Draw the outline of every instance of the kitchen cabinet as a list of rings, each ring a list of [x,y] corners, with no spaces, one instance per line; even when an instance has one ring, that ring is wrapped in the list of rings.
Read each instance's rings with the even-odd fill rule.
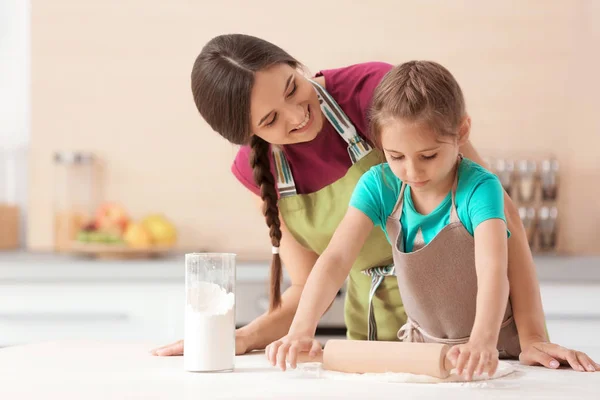
[[[547,325],[551,341],[555,342],[567,347],[581,348],[598,346],[598,338],[600,334],[600,282],[574,283],[542,282],[540,287]]]
[[[72,339],[146,341],[157,343],[166,343],[183,338],[184,312],[184,273],[182,256],[151,261],[107,262],[83,260],[56,256],[0,253],[0,346],[51,340]],[[596,346],[600,326],[600,264],[594,259],[589,259],[579,266],[577,259],[544,259],[537,260],[541,286],[542,299],[547,318],[547,324],[552,340],[565,346],[583,348]],[[267,308],[268,275],[269,267],[267,263],[241,263],[238,268],[237,285],[236,320],[239,325],[245,324]],[[320,327],[343,327],[343,297],[339,297],[321,322]]]
[[[0,285],[0,346],[34,342],[45,340],[73,339],[114,340],[149,340],[166,343],[183,337],[183,320],[184,292],[181,284],[171,283],[133,283],[107,282],[103,283],[85,282],[75,284],[55,283]]]

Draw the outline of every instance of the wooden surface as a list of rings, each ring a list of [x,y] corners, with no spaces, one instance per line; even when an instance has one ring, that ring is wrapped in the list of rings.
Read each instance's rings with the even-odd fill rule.
[[[147,248],[136,248],[125,245],[117,244],[93,244],[74,242],[71,247],[71,253],[79,255],[84,255],[101,259],[130,259],[151,258],[168,255],[173,250],[173,246],[154,246]]]

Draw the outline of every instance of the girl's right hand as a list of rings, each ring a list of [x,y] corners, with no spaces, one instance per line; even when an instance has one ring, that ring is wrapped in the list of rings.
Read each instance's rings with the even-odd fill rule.
[[[304,334],[297,335],[289,334],[280,339],[271,343],[266,347],[265,352],[268,359],[273,366],[278,365],[284,372],[286,369],[286,360],[288,361],[292,370],[296,368],[299,353],[307,352],[311,358],[320,355],[322,352],[321,344],[313,336]]]

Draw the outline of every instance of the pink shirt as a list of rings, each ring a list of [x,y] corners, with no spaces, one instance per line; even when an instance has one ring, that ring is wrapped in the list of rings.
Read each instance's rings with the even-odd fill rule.
[[[352,164],[347,151],[347,144],[325,117],[323,128],[313,141],[282,146],[285,155],[290,165],[298,194],[306,194],[315,192],[343,177]],[[368,119],[368,111],[374,90],[386,73],[393,67],[389,64],[380,62],[369,62],[341,68],[320,71],[316,76],[324,76],[328,93],[333,97],[355,126],[358,132],[363,138],[367,139]],[[252,169],[249,164],[250,146],[241,146],[232,166],[232,171],[239,181],[256,194],[260,194],[259,189],[253,179]],[[272,173],[274,173],[273,162],[271,162]]]

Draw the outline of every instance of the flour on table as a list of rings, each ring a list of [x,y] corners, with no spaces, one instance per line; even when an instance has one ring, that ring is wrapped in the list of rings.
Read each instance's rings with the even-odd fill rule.
[[[497,379],[509,375],[515,370],[513,365],[501,360],[495,373],[491,378],[486,374],[474,376],[471,382],[466,381],[465,378],[456,374],[455,370],[452,371],[448,378],[442,379],[429,376],[406,373],[366,373],[362,374],[356,373],[347,373],[334,371],[324,370],[321,363],[306,363],[298,364],[297,373],[299,377],[310,377],[320,379],[345,380],[378,382],[393,383],[459,383],[463,386],[480,387],[486,387],[487,383],[480,381],[486,381],[492,379]]]

